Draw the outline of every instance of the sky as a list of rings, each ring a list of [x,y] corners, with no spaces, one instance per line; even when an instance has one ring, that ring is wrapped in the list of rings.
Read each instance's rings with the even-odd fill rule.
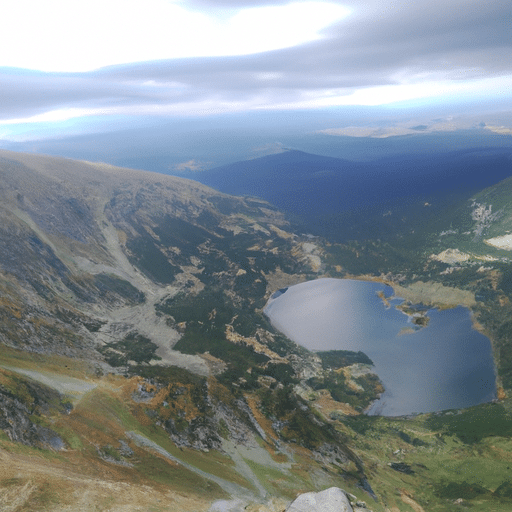
[[[71,133],[107,130],[135,123],[259,112],[318,112],[336,108],[340,114],[340,123],[325,125],[326,133],[366,136],[376,128],[342,120],[344,107],[389,108],[397,113],[395,126],[387,127],[388,134],[402,134],[415,129],[413,120],[398,114],[410,108],[428,108],[427,125],[450,129],[458,115],[468,125],[479,123],[501,133],[512,133],[512,5],[510,0],[320,0],[295,1],[271,0],[88,0],[18,0],[3,8],[0,40],[0,140],[20,140],[57,137],[67,130]],[[443,119],[434,119],[438,109]],[[465,111],[465,105],[471,105],[471,112]]]

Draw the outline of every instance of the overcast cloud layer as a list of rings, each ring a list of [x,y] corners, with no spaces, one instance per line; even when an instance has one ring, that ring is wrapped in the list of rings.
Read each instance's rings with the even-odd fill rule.
[[[294,46],[247,55],[181,58],[117,65],[86,72],[29,72],[14,68],[0,68],[0,125],[0,136],[19,123],[37,121],[55,121],[86,115],[101,115],[107,123],[109,115],[199,115],[256,110],[320,108],[338,105],[367,105],[390,104],[406,100],[453,101],[481,99],[488,102],[504,100],[512,97],[512,9],[510,0],[421,0],[410,1],[349,0],[337,3],[350,9],[350,14],[322,30],[318,37]],[[231,15],[246,7],[286,4],[278,1],[218,0],[213,11],[208,0],[193,0],[179,5],[210,15]],[[268,20],[269,30],[280,30]]]

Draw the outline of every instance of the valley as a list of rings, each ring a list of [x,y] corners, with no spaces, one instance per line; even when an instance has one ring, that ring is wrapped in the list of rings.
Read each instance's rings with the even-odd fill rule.
[[[512,229],[511,183],[510,179],[441,204],[435,214],[415,223],[426,206],[412,203],[407,228],[387,237],[324,238],[260,197],[235,197],[187,179],[60,158],[1,151],[0,156],[0,497],[7,510],[74,510],[78,502],[83,510],[250,510],[254,512],[282,512],[298,493],[340,486],[374,511],[511,510],[512,372],[510,253],[491,244]],[[301,347],[274,329],[262,311],[277,290],[322,277],[362,279],[388,283],[405,301],[445,308],[462,304],[470,308],[479,329],[491,339],[497,372],[498,400],[464,409],[390,418],[360,414],[383,390],[364,353],[315,353]]]

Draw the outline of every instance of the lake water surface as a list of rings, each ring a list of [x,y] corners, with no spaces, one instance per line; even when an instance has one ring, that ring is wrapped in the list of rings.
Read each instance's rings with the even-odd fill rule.
[[[490,342],[485,336],[473,329],[469,310],[462,307],[440,311],[431,309],[427,314],[430,319],[428,326],[409,332],[415,327],[410,317],[395,308],[402,301],[393,297],[388,307],[376,293],[383,292],[387,298],[393,296],[393,289],[381,283],[326,278],[299,284],[275,294],[265,308],[265,312],[275,327],[297,343],[311,350],[343,350],[362,351],[373,360],[376,371],[386,390],[368,413],[392,416],[467,407],[492,400],[496,395],[495,373]]]

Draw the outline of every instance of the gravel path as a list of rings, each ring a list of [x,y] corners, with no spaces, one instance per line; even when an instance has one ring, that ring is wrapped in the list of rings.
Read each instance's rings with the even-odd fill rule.
[[[235,483],[226,480],[201,470],[179,459],[168,452],[156,443],[142,435],[132,431],[127,433],[127,436],[133,440],[138,446],[149,448],[157,452],[173,462],[177,463],[199,475],[218,484],[222,489],[231,495],[240,498],[248,498],[254,500],[255,496],[247,489]]]
[[[64,395],[74,398],[80,399],[86,393],[97,387],[97,384],[89,381],[52,373],[18,368],[5,365],[0,365],[3,368],[16,373],[24,375],[53,389]]]

